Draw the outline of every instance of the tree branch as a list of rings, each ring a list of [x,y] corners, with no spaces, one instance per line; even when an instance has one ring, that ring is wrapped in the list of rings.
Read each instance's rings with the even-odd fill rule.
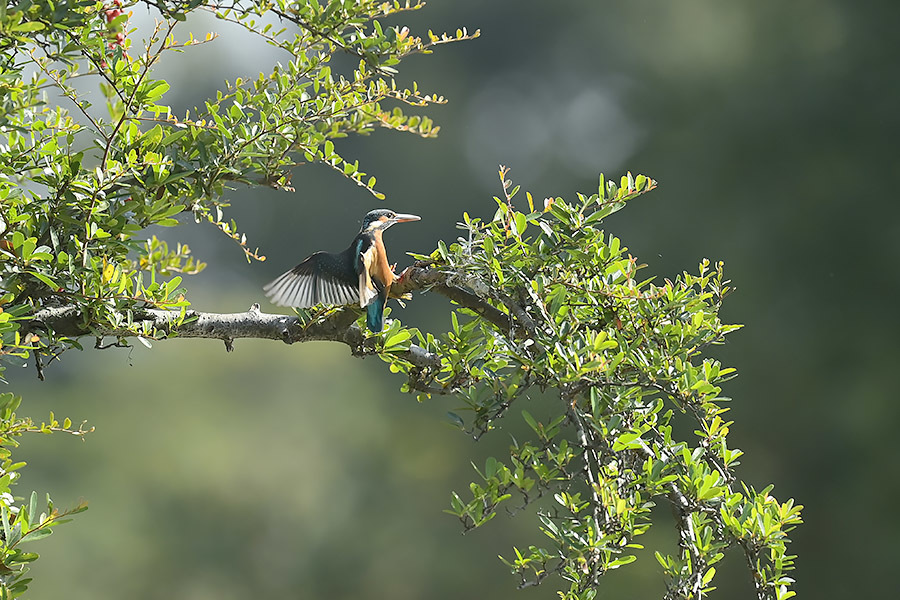
[[[508,331],[513,323],[511,317],[474,293],[450,283],[452,274],[441,270],[428,261],[418,261],[412,266],[403,271],[397,282],[392,285],[391,290],[392,297],[398,297],[410,292],[418,290],[432,290],[446,297],[460,305],[472,310],[504,331]]]
[[[332,341],[347,344],[355,355],[362,356],[377,353],[375,338],[367,337],[355,323],[359,313],[351,307],[340,308],[325,318],[304,324],[298,317],[263,313],[255,303],[247,312],[224,314],[187,310],[183,316],[179,311],[149,308],[130,308],[130,320],[123,310],[120,323],[146,323],[158,337],[202,338],[222,340],[230,352],[234,339],[249,338],[280,340],[288,344],[312,341]],[[442,270],[431,262],[420,261],[405,270],[391,289],[391,297],[398,297],[416,290],[434,291],[473,311],[509,335],[513,335],[517,323],[521,332],[534,331],[534,324],[523,309],[505,297],[503,303],[511,312],[504,312],[479,295],[456,284],[459,278],[455,272]],[[55,335],[75,338],[85,336],[126,338],[140,336],[140,329],[126,326],[113,327],[92,323],[79,305],[69,304],[42,308],[20,323],[23,333],[39,330],[51,331]],[[414,344],[402,357],[420,369],[440,369],[440,357]]]
[[[367,338],[355,323],[358,315],[354,310],[347,308],[340,310],[325,318],[304,325],[298,317],[263,313],[255,303],[247,312],[224,314],[187,311],[182,320],[180,312],[157,309],[133,309],[133,321],[150,324],[155,331],[168,337],[222,339],[229,348],[234,339],[247,338],[280,340],[289,344],[312,341],[334,341],[348,345],[354,355],[362,356],[376,353],[375,338]],[[125,327],[115,328],[96,327],[86,323],[82,310],[79,306],[70,305],[59,307],[46,307],[36,312],[30,320],[22,322],[24,333],[38,329],[52,330],[56,335],[75,337],[90,335],[122,338],[139,336],[139,331]],[[404,359],[421,368],[440,368],[440,358],[416,345],[404,353]]]

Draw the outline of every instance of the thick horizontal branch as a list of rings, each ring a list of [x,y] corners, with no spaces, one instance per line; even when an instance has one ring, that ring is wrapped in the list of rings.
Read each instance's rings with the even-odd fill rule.
[[[332,341],[347,344],[355,355],[376,353],[374,339],[366,336],[355,323],[359,315],[356,309],[348,307],[337,310],[328,317],[304,324],[297,316],[262,313],[255,303],[247,312],[226,314],[188,310],[183,318],[178,311],[147,308],[131,308],[130,313],[132,323],[147,323],[159,337],[202,338],[223,340],[230,351],[234,339],[249,338],[280,340],[288,344],[312,341]],[[505,332],[510,332],[516,320],[521,320],[524,312],[519,306],[507,306],[512,313],[504,312],[476,293],[452,283],[453,275],[427,262],[420,262],[405,270],[391,289],[392,296],[399,296],[418,290],[436,292],[473,311]],[[139,336],[140,327],[111,327],[89,322],[78,305],[40,308],[30,319],[22,320],[22,333],[43,330],[52,331],[55,335],[75,338],[85,336],[126,338]],[[413,344],[404,358],[417,367],[435,369],[440,367],[439,357]]]
[[[338,311],[326,318],[305,325],[295,316],[262,313],[255,303],[247,312],[223,314],[188,310],[182,320],[179,312],[157,309],[136,309],[132,310],[134,323],[148,323],[159,334],[169,337],[218,339],[224,341],[230,351],[234,339],[249,338],[279,340],[289,344],[313,341],[332,341],[347,344],[356,356],[375,353],[374,339],[366,337],[355,322],[359,315],[349,308]],[[23,323],[23,331],[50,329],[57,335],[72,337],[87,336],[127,338],[140,335],[135,329],[87,326],[80,307],[70,306],[50,307],[39,310],[30,321]],[[440,358],[414,345],[406,352],[405,358],[419,368],[440,368]]]

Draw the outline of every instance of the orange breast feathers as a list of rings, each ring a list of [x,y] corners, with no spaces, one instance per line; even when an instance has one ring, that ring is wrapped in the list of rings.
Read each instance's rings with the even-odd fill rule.
[[[375,243],[376,257],[376,261],[374,265],[374,274],[379,281],[385,286],[385,297],[389,297],[389,289],[395,280],[395,276],[388,262],[386,251],[383,241],[382,234],[382,230],[374,230],[373,235]]]
[[[359,277],[359,300],[361,308],[368,306],[378,294],[375,282],[384,288],[384,298],[389,297],[390,286],[394,283],[396,278],[387,260],[385,248],[383,242],[381,230],[374,230],[373,235],[374,243],[369,249],[362,253],[361,257],[363,264],[363,269]]]

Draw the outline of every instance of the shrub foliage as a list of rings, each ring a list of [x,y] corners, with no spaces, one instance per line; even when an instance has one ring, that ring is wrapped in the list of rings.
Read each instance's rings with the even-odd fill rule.
[[[716,564],[730,547],[745,555],[759,598],[790,598],[788,533],[800,520],[800,507],[743,484],[734,472],[742,452],[728,446],[727,401],[720,386],[735,373],[707,354],[738,326],[721,323],[717,313],[729,288],[721,265],[703,261],[697,270],[662,282],[641,278],[641,265],[603,225],[604,218],[656,185],[649,177],[628,175],[573,200],[522,198],[503,167],[496,214],[488,222],[464,215],[459,240],[418,259],[396,286],[398,292],[438,292],[454,299],[449,332],[424,332],[393,321],[382,335],[367,336],[353,307],[302,311],[287,321],[249,310],[240,329],[228,319],[212,333],[196,324],[217,316],[198,313],[190,305],[182,279],[203,269],[185,244],[170,245],[145,232],[152,225],[174,227],[190,220],[211,223],[238,243],[249,260],[262,258],[224,213],[227,191],[235,186],[264,186],[290,191],[294,167],[311,162],[326,165],[381,199],[374,177],[336,149],[334,140],[382,127],[430,137],[439,129],[416,109],[444,101],[440,95],[398,85],[394,77],[403,58],[479,34],[415,34],[389,20],[422,4],[357,1],[162,1],[20,0],[0,4],[0,349],[4,361],[32,361],[40,378],[53,358],[93,337],[97,348],[193,334],[230,340],[243,336],[271,337],[275,325],[284,339],[330,339],[351,345],[355,354],[378,353],[420,399],[452,394],[462,405],[449,418],[477,438],[506,418],[524,418],[532,434],[511,444],[509,457],[488,458],[466,493],[452,493],[449,511],[467,529],[485,526],[502,508],[523,508],[534,501],[542,524],[539,540],[502,558],[524,587],[556,574],[565,581],[564,598],[593,599],[602,575],[632,562],[658,502],[673,508],[678,552],[655,554],[667,580],[666,598],[700,597],[713,589]],[[231,81],[200,106],[179,113],[164,103],[171,84],[153,74],[161,56],[212,41],[217,35],[177,37],[175,28],[193,12],[208,12],[263,39],[288,57],[265,74]],[[10,457],[19,436],[31,432],[89,432],[53,415],[41,425],[16,415],[20,396],[0,394],[0,598],[20,596],[27,588],[26,565],[38,556],[20,549],[84,506],[61,512],[32,492],[26,501],[11,494],[20,464]],[[555,396],[552,415],[531,416],[523,399],[538,392]],[[144,32],[135,27],[134,10],[149,10],[157,24]],[[334,67],[338,56],[351,59],[347,69]]]

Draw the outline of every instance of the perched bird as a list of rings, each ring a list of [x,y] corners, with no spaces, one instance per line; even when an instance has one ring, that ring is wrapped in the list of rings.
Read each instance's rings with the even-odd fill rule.
[[[371,332],[380,332],[383,327],[383,312],[390,288],[396,278],[388,261],[382,237],[384,231],[396,223],[421,220],[419,216],[399,213],[385,209],[376,209],[368,213],[363,220],[361,230],[348,248],[341,253],[317,252],[264,287],[264,291],[273,304],[280,306],[306,308],[320,303],[337,305],[358,304],[367,309],[367,326]]]

